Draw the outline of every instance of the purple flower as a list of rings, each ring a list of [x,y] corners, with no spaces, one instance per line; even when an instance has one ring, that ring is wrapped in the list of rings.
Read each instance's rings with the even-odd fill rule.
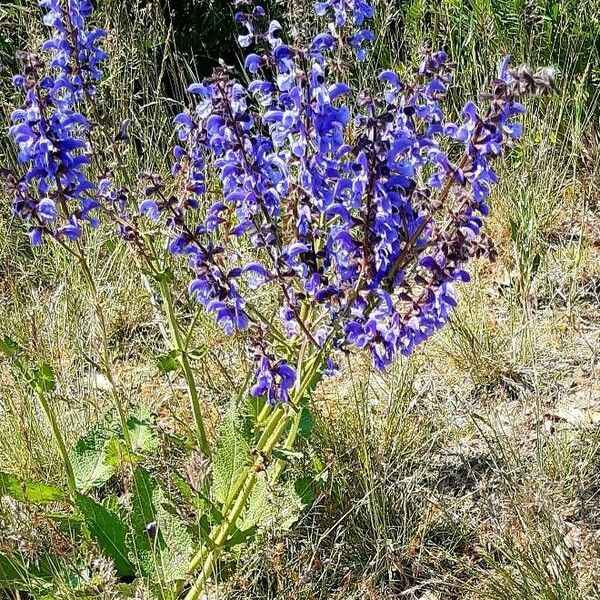
[[[255,75],[261,67],[263,63],[263,59],[259,55],[255,54],[249,54],[245,60],[244,66],[246,70]]]
[[[357,61],[362,62],[366,60],[367,50],[362,46],[366,42],[372,42],[375,38],[373,32],[369,30],[360,30],[351,38],[350,43],[353,48],[356,52]]]
[[[213,301],[208,303],[206,307],[207,311],[215,313],[217,323],[222,327],[226,334],[231,335],[234,331],[246,329],[249,324],[249,320],[244,308],[244,301],[237,295],[231,295],[233,296],[229,302],[221,301]]]
[[[373,17],[373,6],[364,0],[322,0],[315,4],[316,13],[329,19],[326,28],[306,44],[283,34],[279,21],[266,22],[264,9],[245,0],[236,1],[240,47],[252,48],[243,61],[250,83],[236,79],[233,70],[222,65],[203,81],[188,86],[192,106],[174,118],[176,141],[170,178],[146,173],[139,176],[146,186],[136,215],[128,214],[128,191],[116,188],[111,174],[103,175],[97,183],[90,180],[92,126],[78,108],[82,100],[92,100],[101,75],[103,31],[89,26],[92,0],[41,0],[45,24],[51,28],[51,38],[43,44],[41,55],[26,55],[23,72],[12,80],[24,98],[23,106],[12,113],[9,133],[16,145],[23,173],[2,172],[4,187],[13,195],[13,212],[27,223],[33,246],[48,236],[67,241],[80,239],[83,228],[97,226],[99,208],[116,219],[121,236],[140,245],[145,239],[137,228],[141,214],[156,223],[151,232],[165,234],[168,251],[190,269],[189,293],[228,335],[244,331],[258,357],[251,392],[272,402],[288,402],[297,374],[288,362],[300,347],[307,357],[322,356],[324,373],[335,373],[331,352],[366,349],[378,369],[386,369],[399,354],[407,355],[444,325],[456,304],[455,284],[468,280],[466,269],[472,258],[494,254],[482,230],[490,189],[498,180],[492,162],[522,135],[520,98],[527,93],[539,94],[552,85],[548,71],[533,73],[526,67],[511,69],[505,58],[491,88],[479,104],[467,103],[458,117],[448,114],[444,100],[453,76],[446,52],[427,52],[404,84],[392,70],[383,71],[372,90],[354,90],[338,77],[337,58],[331,55],[348,44],[355,64],[365,60],[374,35],[364,24]],[[279,303],[274,319],[263,310],[274,300]],[[115,141],[128,137],[124,126]]]
[[[373,14],[369,4],[357,0],[332,0],[316,4],[317,14],[333,16],[334,22],[327,33],[318,34],[306,48],[282,42],[277,21],[263,26],[251,11],[235,19],[247,30],[242,43],[251,42],[258,50],[246,56],[245,68],[252,75],[262,74],[245,87],[224,69],[189,89],[201,97],[196,109],[178,117],[177,177],[185,177],[187,189],[206,195],[205,168],[216,172],[218,201],[194,204],[210,206],[199,218],[181,211],[181,223],[200,223],[192,240],[176,222],[172,252],[191,255],[195,278],[189,289],[229,334],[250,327],[260,351],[252,394],[266,396],[269,402],[286,401],[296,375],[285,361],[274,357],[282,336],[294,343],[299,338],[312,345],[347,349],[351,346],[369,351],[377,369],[387,368],[398,354],[407,355],[445,324],[456,302],[453,285],[468,278],[465,268],[471,258],[488,253],[481,230],[490,188],[497,179],[490,163],[520,131],[518,98],[526,76],[517,81],[512,71],[496,84],[487,109],[468,102],[456,123],[447,119],[442,105],[452,76],[445,52],[425,54],[414,80],[404,85],[392,70],[380,73],[381,94],[356,96],[356,102],[344,100],[352,91],[348,84],[331,78],[329,52],[346,40],[355,51],[357,63],[366,58],[365,44],[375,37],[360,25]],[[249,306],[256,301],[255,289],[276,289],[281,302],[278,321],[264,324],[252,321]],[[239,256],[235,239],[245,237],[255,256]],[[326,361],[326,372],[334,372],[334,365]],[[223,238],[219,251],[211,244]]]
[[[289,393],[296,381],[296,371],[283,359],[274,362],[268,356],[263,354],[259,357],[257,368],[255,372],[255,383],[251,390],[252,395],[257,396],[266,396],[267,401],[271,404],[275,404],[278,400],[285,403],[289,401]]]
[[[321,33],[314,38],[310,47],[311,52],[315,53],[319,53],[324,50],[333,50],[336,46],[337,42],[335,37],[328,33]]]
[[[51,56],[50,67],[56,70],[58,74],[53,83],[52,92],[55,101],[63,106],[71,106],[81,100],[84,95],[92,96],[96,90],[96,84],[102,76],[99,66],[106,58],[106,54],[99,45],[107,33],[101,29],[87,29],[86,22],[92,14],[92,5],[90,0],[68,0],[65,8],[60,0],[40,0],[38,5],[47,10],[43,22],[53,30],[53,36],[42,45],[42,50],[49,52]],[[77,68],[72,68],[75,63]]]
[[[140,203],[139,210],[139,214],[147,216],[150,220],[157,221],[160,217],[160,212],[157,204],[155,200],[151,198],[148,198]]]
[[[37,211],[40,217],[44,221],[52,221],[56,218],[58,214],[55,202],[50,198],[44,198],[39,201],[37,207]]]
[[[369,19],[373,17],[374,11],[371,5],[363,0],[327,0],[315,3],[315,10],[318,16],[324,16],[329,12],[333,12],[335,20],[335,25],[339,27],[346,25],[348,14],[350,14],[354,25],[361,26],[365,19]]]
[[[269,279],[269,275],[263,265],[259,263],[254,262],[248,264],[243,268],[243,272],[247,274],[248,278],[248,284],[251,289],[256,289],[261,286],[265,284]]]
[[[341,373],[338,367],[332,358],[327,358],[325,361],[325,366],[324,375],[327,377],[335,377],[340,375]]]
[[[65,5],[58,0],[40,0],[40,6],[45,10],[44,23],[52,29],[52,37],[42,44],[42,55],[24,54],[24,73],[13,78],[13,83],[24,91],[25,97],[23,108],[14,111],[11,116],[12,125],[8,130],[18,149],[18,161],[27,168],[21,177],[14,174],[6,185],[14,195],[13,211],[31,226],[30,239],[34,245],[40,244],[45,233],[74,240],[80,237],[84,222],[93,227],[99,223],[95,213],[100,204],[94,197],[95,185],[88,179],[87,168],[90,163],[88,140],[89,124],[87,119],[74,108],[83,98],[93,96],[101,74],[99,67],[106,56],[99,44],[105,34],[104,30],[87,28],[86,23],[92,12],[90,0],[71,0]]]

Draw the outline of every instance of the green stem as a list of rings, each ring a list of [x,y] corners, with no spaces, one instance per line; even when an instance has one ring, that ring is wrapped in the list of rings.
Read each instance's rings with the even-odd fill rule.
[[[185,600],[197,600],[200,596],[217,560],[221,554],[231,529],[231,523],[227,523],[217,535],[213,548],[206,557],[201,571],[193,585],[185,596]],[[243,490],[239,495],[231,513],[232,524],[236,522],[244,507],[249,497],[255,483],[257,475],[254,469],[246,479]]]
[[[122,431],[127,448],[131,453],[132,449],[131,438],[127,424],[127,418],[118,393],[111,367],[110,351],[108,345],[107,327],[102,305],[96,284],[90,268],[87,262],[83,248],[79,239],[75,242],[76,251],[72,246],[63,242],[59,237],[54,237],[55,241],[65,250],[70,254],[75,257],[80,265],[93,297],[94,306],[101,329],[102,344],[103,350],[104,369],[111,388],[111,394],[118,413]],[[69,212],[66,202],[62,185],[58,175],[55,175],[56,186],[60,196],[59,203],[65,217],[69,217]]]
[[[72,495],[75,492],[76,488],[75,478],[73,469],[60,428],[55,415],[43,391],[37,389],[36,392],[40,403],[51,428],[57,446],[62,458],[64,467],[66,472],[69,491]]]
[[[266,401],[263,407],[257,417],[257,423],[260,427],[261,426],[266,422],[267,418],[271,415],[273,407],[267,402]]]
[[[281,409],[276,411],[272,414],[262,435],[256,447],[257,453],[263,451],[281,419],[283,417],[284,411]],[[259,461],[255,461],[236,483],[230,495],[235,500],[239,492],[244,486],[247,479],[251,473],[255,471]],[[188,567],[188,572],[194,572],[203,560],[206,553],[205,548],[202,548],[193,558]],[[219,535],[223,525],[221,523],[214,531],[215,536]],[[232,520],[225,515],[224,522],[226,523]],[[228,506],[223,508],[223,512],[227,512]]]
[[[269,458],[273,450],[292,421],[291,413],[295,411],[295,417],[285,443],[291,446],[296,439],[301,417],[297,405],[303,397],[320,366],[322,350],[305,363],[309,366],[301,378],[299,373],[299,383],[289,403],[289,410],[281,406],[273,409],[264,409],[261,413],[262,418],[266,420],[265,428],[255,448],[256,459],[236,482],[231,494],[232,502],[223,506],[223,522],[211,531],[212,544],[210,548],[203,547],[193,558],[187,572],[192,573],[202,564],[201,570],[194,583],[186,595],[184,600],[198,600],[213,569],[224,548],[228,537],[234,532],[237,521],[243,510],[256,481],[264,457]],[[275,478],[281,474],[283,467],[278,461],[275,465]]]
[[[159,286],[162,298],[165,306],[167,318],[172,337],[172,344],[178,353],[178,358],[188,390],[195,424],[199,447],[206,456],[210,456],[210,447],[206,433],[200,405],[199,398],[194,376],[187,354],[187,341],[183,340],[174,309],[173,300],[168,283],[164,277],[159,279]]]
[[[285,413],[282,408],[272,413],[255,448],[254,453],[259,456],[254,466],[259,466],[259,463],[262,459],[260,455],[264,454],[270,440],[277,430]],[[229,499],[227,499],[223,507],[223,514],[229,510],[231,503],[236,501],[237,497],[244,485],[247,475],[247,471],[239,477],[234,484],[229,494]]]
[[[247,501],[257,480],[257,473],[260,468],[260,457],[247,470],[238,491],[234,496],[235,500],[233,504],[225,514],[223,523],[217,527],[213,533],[213,544],[208,554],[205,549],[200,550],[191,562],[188,570],[193,571],[203,562],[202,569],[193,585],[185,596],[185,600],[198,600],[204,588],[205,584],[224,548],[227,540],[235,529],[237,521],[245,507]],[[281,408],[273,412],[256,448],[257,453],[269,456],[290,421],[290,416]]]
[[[292,450],[298,434],[302,416],[302,411],[301,409],[297,411],[283,446],[283,450]],[[272,475],[272,482],[276,482],[281,475],[285,467],[285,461],[280,458],[276,459],[274,469]]]

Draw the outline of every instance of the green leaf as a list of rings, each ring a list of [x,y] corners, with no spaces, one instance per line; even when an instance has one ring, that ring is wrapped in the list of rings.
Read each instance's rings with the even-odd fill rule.
[[[230,549],[236,546],[247,542],[256,535],[257,530],[257,526],[252,526],[246,529],[238,529],[227,541],[226,545]]]
[[[117,466],[113,461],[108,460],[110,445],[110,441],[120,436],[120,427],[113,411],[110,411],[101,422],[96,425],[91,431],[78,440],[71,456],[77,487],[80,491],[86,491],[92,488],[104,485],[114,474]]]
[[[52,368],[46,361],[40,361],[40,365],[38,369],[34,370],[33,375],[34,384],[42,393],[49,393],[55,390],[55,376]]]
[[[139,458],[135,453],[129,451],[122,441],[115,437],[110,439],[107,444],[105,450],[105,465],[112,468],[116,471],[121,463],[125,463],[134,464],[138,462]]]
[[[301,477],[294,482],[294,489],[300,501],[303,508],[307,508],[314,504],[316,497],[316,493],[317,483],[313,477]]]
[[[273,502],[272,494],[267,483],[267,472],[262,472],[257,475],[256,481],[248,499],[246,507],[242,514],[238,525],[238,529],[244,531],[252,528],[256,528],[275,516],[277,512],[277,506]]]
[[[131,559],[136,561],[144,575],[156,582],[167,583],[182,580],[186,577],[188,562],[192,552],[192,544],[191,539],[184,525],[176,515],[171,501],[152,476],[143,467],[137,467],[134,472],[133,482],[134,486],[131,521],[132,521],[134,555]]]
[[[132,416],[128,419],[127,424],[131,440],[133,452],[152,453],[157,450],[159,443],[157,438],[152,428],[154,422],[150,410],[140,404]]]
[[[251,394],[248,400],[247,407],[248,414],[255,424],[258,420],[258,417],[266,404],[266,400],[264,396],[253,396]]]
[[[186,355],[190,357],[190,358],[197,359],[203,358],[206,354],[207,350],[205,347],[201,347],[186,351]]]
[[[84,491],[104,485],[113,475],[121,462],[136,463],[136,457],[127,452],[122,442],[124,437],[116,411],[112,410],[89,432],[79,440],[72,454],[72,461],[78,489]],[[148,408],[140,405],[134,409],[127,422],[127,426],[132,444],[133,453],[150,454],[158,448],[158,440],[152,429],[153,423],[152,416]]]
[[[213,461],[213,484],[212,488],[215,500],[223,504],[228,500],[237,480],[244,470],[251,462],[250,446],[239,429],[234,410],[232,408],[224,417],[219,429]]]
[[[0,351],[4,354],[9,358],[13,359],[17,357],[22,351],[19,345],[13,340],[10,337],[6,336],[0,339]]]
[[[180,364],[178,359],[181,354],[179,350],[173,350],[165,355],[158,357],[157,360],[158,367],[161,372],[165,374],[180,369]]]
[[[21,481],[11,474],[0,472],[0,496],[7,495],[21,502],[29,502],[41,504],[62,500],[64,500],[65,496],[64,492],[59,488],[41,483],[28,481]]]
[[[13,367],[23,378],[26,383],[31,387],[35,387],[34,375],[32,373],[27,361],[24,351],[20,345],[10,338],[5,336],[4,338],[0,339],[0,351],[12,361]]]
[[[205,495],[199,492],[197,506],[198,512],[212,525],[220,524],[223,520],[223,514],[215,504]]]
[[[85,495],[76,492],[75,503],[84,518],[90,536],[107,556],[113,559],[117,572],[122,576],[134,575],[134,569],[128,558],[129,552],[127,541],[128,528],[122,521],[117,513],[112,511]]]
[[[300,420],[299,427],[299,433],[304,437],[308,437],[312,430],[314,426],[315,422],[314,418],[312,414],[306,407],[302,407],[301,410]]]
[[[244,541],[248,539],[250,531],[266,526],[271,522],[277,524],[278,530],[289,530],[298,520],[303,511],[314,503],[316,496],[315,492],[317,485],[314,479],[310,477],[303,477],[272,489],[267,483],[266,472],[258,475],[257,480],[248,500],[247,507],[243,513],[238,524],[239,532],[245,534]],[[236,535],[232,539],[228,540],[227,545],[241,543]]]
[[[184,501],[193,506],[197,505],[196,504],[197,498],[197,494],[192,487],[178,472],[175,471],[170,474],[170,480],[172,484],[177,490]]]
[[[277,513],[277,528],[283,531],[290,530],[292,526],[296,524],[306,505],[296,490],[296,483],[289,481],[280,491],[276,502],[279,509]]]
[[[328,472],[326,464],[323,461],[316,453],[312,453],[311,460],[313,470],[319,474],[321,478],[326,479]]]
[[[178,491],[183,500],[196,509],[199,514],[200,518],[204,518],[210,525],[222,523],[223,518],[222,513],[208,497],[201,491],[195,491],[187,481],[182,476],[175,472],[171,474],[170,478],[172,483]]]

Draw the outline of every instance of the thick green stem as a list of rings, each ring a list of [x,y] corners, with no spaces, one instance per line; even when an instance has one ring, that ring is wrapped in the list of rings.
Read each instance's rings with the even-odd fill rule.
[[[257,480],[257,473],[260,469],[261,457],[257,459],[248,469],[241,482],[237,492],[233,495],[234,501],[224,516],[224,520],[213,532],[213,546],[208,552],[203,548],[190,563],[189,571],[193,572],[203,561],[202,569],[195,582],[186,595],[184,600],[198,600],[213,569],[225,546],[226,541],[236,528],[237,521],[244,509],[249,496]],[[256,447],[257,454],[269,456],[290,422],[291,418],[282,407],[273,412],[268,422],[267,426]]]
[[[285,441],[286,447],[291,447],[296,439],[301,417],[297,407],[319,370],[322,357],[320,353],[305,362],[305,371],[299,380],[288,407],[265,408],[259,416],[267,422],[255,449],[256,459],[236,482],[230,496],[232,500],[223,507],[223,522],[212,530],[211,535],[212,543],[210,547],[204,547],[193,557],[187,572],[192,573],[202,565],[201,570],[194,583],[186,595],[184,600],[198,600],[212,571],[224,548],[228,538],[235,530],[237,522],[245,506],[257,479],[257,472],[261,469],[264,458],[269,459],[274,448],[280,441],[287,428],[292,425]],[[275,478],[281,474],[284,466],[276,462],[274,474]],[[302,370],[299,365],[299,375]]]
[[[194,376],[187,354],[187,347],[182,337],[178,322],[175,314],[171,292],[167,281],[163,277],[159,281],[160,292],[165,306],[167,318],[172,337],[172,344],[174,348],[178,353],[178,358],[188,390],[199,446],[206,456],[210,456],[210,447],[206,433],[200,405],[199,398]]]
[[[272,412],[272,408],[274,408],[267,402],[266,401],[262,409],[257,418],[257,425],[262,426],[266,421]]]
[[[226,545],[229,536],[233,534],[237,526],[237,522],[245,507],[257,479],[257,473],[264,470],[264,462],[269,460],[275,447],[291,424],[290,430],[284,442],[286,448],[291,448],[296,440],[301,420],[300,404],[320,372],[327,344],[323,345],[316,354],[310,357],[305,357],[306,344],[301,347],[298,357],[297,370],[298,379],[288,405],[273,407],[266,403],[257,418],[257,424],[264,427],[260,438],[254,450],[255,460],[242,474],[235,483],[227,501],[222,508],[223,521],[210,532],[210,543],[204,544],[191,561],[188,567],[188,573],[193,574],[201,565],[201,570],[183,600],[198,600],[218,560]],[[273,474],[273,482],[281,475],[284,465],[277,460]]]
[[[302,410],[298,410],[294,418],[287,436],[283,446],[283,450],[292,450],[298,434],[302,417]],[[285,467],[285,461],[280,458],[276,459],[272,475],[272,481],[275,482],[279,479]]]
[[[36,392],[44,413],[49,423],[57,446],[62,458],[64,467],[67,475],[67,480],[69,491],[72,495],[75,492],[76,488],[75,478],[73,469],[60,428],[55,415],[43,391],[38,389]]]
[[[225,527],[220,530],[215,539],[213,548],[206,557],[201,571],[196,580],[186,595],[184,600],[197,600],[202,592],[206,582],[211,574],[215,564],[221,553],[232,528],[229,522]],[[242,491],[239,495],[232,509],[231,516],[231,523],[235,523],[240,515],[247,501],[256,481],[257,475],[254,469],[246,479]]]
[[[232,502],[236,503],[239,495],[251,473],[256,471],[260,459],[257,459],[242,475],[236,482],[229,495],[233,499],[222,508],[225,515],[223,523],[216,527],[212,533],[213,540],[218,536],[224,525],[231,521],[231,517],[227,515]],[[256,454],[264,452],[285,413],[283,409],[279,408],[273,412],[256,446]],[[193,558],[188,567],[188,572],[193,573],[200,565],[204,560],[207,553],[207,548],[203,547]]]

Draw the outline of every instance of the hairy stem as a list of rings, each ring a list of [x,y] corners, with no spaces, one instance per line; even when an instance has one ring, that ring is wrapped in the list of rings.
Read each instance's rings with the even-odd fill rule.
[[[69,457],[63,437],[54,412],[42,390],[38,389],[36,391],[40,404],[49,423],[57,446],[62,458],[63,464],[67,475],[68,491],[72,494],[76,491],[76,485],[74,473],[71,461]]]
[[[174,348],[178,353],[178,359],[188,389],[199,447],[206,456],[210,456],[211,451],[205,428],[196,385],[194,375],[187,354],[187,342],[183,339],[175,313],[174,308],[172,295],[168,283],[163,277],[159,281],[159,286],[165,307],[165,311],[172,337],[172,344]]]
[[[257,480],[257,473],[263,469],[264,459],[268,461],[275,446],[279,444],[288,427],[292,426],[284,444],[292,446],[297,436],[300,419],[298,406],[320,369],[322,356],[320,351],[314,358],[305,361],[305,371],[299,381],[288,406],[279,406],[265,410],[261,414],[265,420],[265,427],[254,451],[255,459],[236,482],[230,495],[232,499],[223,508],[223,522],[214,528],[210,535],[211,542],[210,547],[205,546],[194,556],[189,565],[188,572],[193,574],[201,565],[201,570],[192,586],[185,596],[185,600],[198,600],[224,548],[229,537],[236,530],[237,522],[245,507],[249,496]],[[284,469],[277,461],[273,476],[279,477]]]
[[[204,549],[199,552],[190,563],[189,571],[194,571],[202,562],[202,568],[194,583],[186,595],[184,600],[198,600],[213,569],[224,548],[228,538],[235,530],[237,522],[246,505],[248,499],[257,479],[257,474],[261,467],[262,456],[269,456],[290,422],[291,418],[284,408],[279,408],[272,413],[267,426],[256,447],[257,459],[247,469],[237,492],[234,496],[234,500],[224,516],[223,523],[214,529],[212,536],[212,547],[208,552]]]
[[[299,430],[302,417],[302,410],[299,410],[294,417],[289,431],[282,448],[285,450],[291,451],[295,443]],[[276,459],[274,469],[271,478],[272,482],[276,482],[282,474],[286,464],[284,460],[280,458]]]

